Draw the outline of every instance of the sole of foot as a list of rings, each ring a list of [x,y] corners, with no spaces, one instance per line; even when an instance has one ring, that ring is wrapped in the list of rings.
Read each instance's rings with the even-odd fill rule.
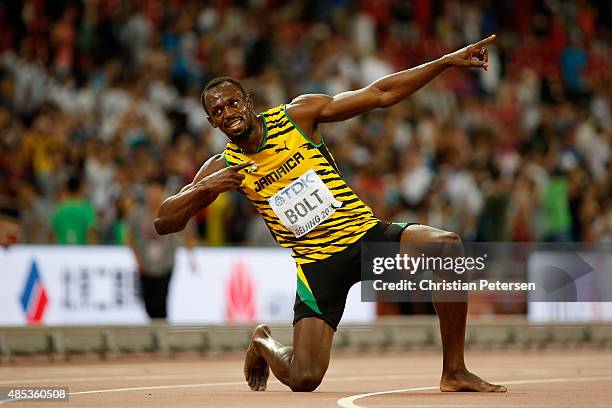
[[[269,337],[271,332],[268,326],[264,325],[258,325],[255,329],[252,335],[251,340],[246,352],[244,366],[244,372],[245,378],[252,391],[265,391],[267,386],[267,382],[270,373],[269,366],[263,357],[260,356],[255,345],[256,341]]]

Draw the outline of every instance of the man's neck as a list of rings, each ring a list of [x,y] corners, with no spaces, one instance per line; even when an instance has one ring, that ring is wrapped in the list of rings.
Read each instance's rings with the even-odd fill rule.
[[[253,152],[257,150],[264,136],[265,128],[264,124],[263,119],[258,116],[253,116],[251,120],[252,125],[252,129],[248,137],[248,140],[244,142],[240,142],[236,143],[240,149],[246,152]]]

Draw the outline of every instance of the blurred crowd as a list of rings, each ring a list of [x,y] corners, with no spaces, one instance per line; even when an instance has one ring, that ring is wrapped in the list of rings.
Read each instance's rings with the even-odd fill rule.
[[[226,136],[210,127],[200,104],[200,92],[208,80],[222,74],[242,79],[260,111],[287,102],[301,93],[337,93],[367,85],[379,77],[429,61],[494,32],[499,37],[489,49],[489,71],[451,69],[415,95],[390,109],[377,110],[342,123],[323,125],[322,133],[346,179],[379,218],[391,221],[418,222],[458,232],[467,241],[612,241],[612,126],[611,105],[612,90],[611,7],[610,2],[545,0],[487,1],[304,0],[287,2],[278,0],[161,1],[84,0],[80,1],[16,0],[0,3],[0,202],[2,216],[20,221],[22,243],[126,244],[131,212],[146,207],[148,186],[162,181],[167,195],[191,181],[203,161],[224,148]],[[273,245],[272,237],[252,207],[237,192],[229,192],[195,218],[192,228],[200,245]]]

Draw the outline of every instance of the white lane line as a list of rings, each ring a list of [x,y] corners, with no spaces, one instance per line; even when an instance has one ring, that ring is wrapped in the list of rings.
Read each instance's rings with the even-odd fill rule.
[[[342,398],[336,401],[338,406],[344,408],[368,408],[364,406],[356,404],[355,401],[365,398],[374,396],[398,393],[404,393],[422,391],[438,390],[439,386],[433,386],[431,387],[418,387],[412,388],[391,390],[376,392],[360,394]],[[591,377],[578,377],[556,378],[535,379],[529,380],[505,381],[501,382],[502,385],[513,385],[528,384],[551,383],[578,382],[600,381],[605,380],[612,380],[612,376],[595,376]],[[412,406],[404,405],[405,408],[409,408]]]
[[[195,388],[213,387],[222,386],[227,386],[240,385],[246,383],[243,381],[238,382],[227,382],[209,383],[189,384],[167,385],[153,386],[143,387],[121,388],[112,389],[94,390],[86,391],[74,392],[68,393],[71,395],[80,395],[102,393],[108,393],[149,390],[168,389]]]
[[[244,384],[244,380],[240,382],[227,382],[209,383],[189,384],[167,385],[154,386],[140,387],[124,388],[108,389],[73,392],[68,393],[70,396],[77,395],[104,393],[127,392],[132,391],[141,391],[150,390],[167,389],[198,388],[239,385]],[[3,404],[18,401],[15,399],[7,399],[3,400],[0,400],[0,404]]]

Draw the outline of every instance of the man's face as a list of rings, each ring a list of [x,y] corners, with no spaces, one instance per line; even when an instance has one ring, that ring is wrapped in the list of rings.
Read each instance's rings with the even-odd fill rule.
[[[212,126],[219,129],[225,133],[232,142],[236,142],[247,141],[252,129],[250,110],[252,110],[252,100],[249,95],[245,95],[238,87],[231,83],[223,83],[207,91],[205,98],[205,103],[208,113],[208,119]]]

